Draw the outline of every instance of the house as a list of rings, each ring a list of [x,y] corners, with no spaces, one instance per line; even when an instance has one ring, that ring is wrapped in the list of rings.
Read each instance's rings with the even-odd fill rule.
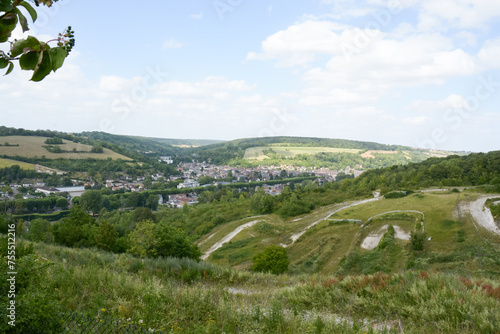
[[[60,192],[67,192],[71,198],[75,197],[80,196],[85,192],[85,187],[83,186],[77,186],[75,187],[61,187],[55,188]]]
[[[36,192],[40,192],[45,194],[46,195],[54,194],[59,192],[60,191],[56,188],[45,186],[38,186],[34,188]]]
[[[168,164],[172,164],[173,162],[173,160],[171,156],[160,156],[158,160],[159,162],[163,162]]]
[[[200,183],[194,180],[188,179],[183,182],[185,183],[180,183],[177,187],[178,189],[187,188],[195,188],[200,186]]]
[[[270,185],[264,184],[262,187],[265,193],[274,196],[281,194],[281,193],[283,190],[285,185],[283,184]]]
[[[166,204],[171,207],[176,208],[181,208],[185,205],[191,205],[199,202],[196,199],[189,197],[185,194],[177,194],[175,195],[169,195],[169,200]]]

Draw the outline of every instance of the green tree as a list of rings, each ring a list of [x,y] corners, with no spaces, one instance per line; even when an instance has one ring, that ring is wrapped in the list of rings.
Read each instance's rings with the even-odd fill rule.
[[[186,257],[198,260],[201,254],[196,244],[191,244],[185,232],[180,229],[163,222],[160,222],[156,227],[156,234],[158,239],[157,248],[157,255],[165,257],[169,256],[183,258],[181,257]]]
[[[53,241],[53,237],[51,231],[51,226],[49,221],[44,219],[39,218],[31,221],[29,230],[26,236],[28,240],[40,242],[45,242],[49,243]]]
[[[155,232],[155,223],[150,220],[147,220],[138,222],[134,229],[129,236],[129,248],[127,252],[140,257],[157,257],[158,255],[157,246],[158,248],[158,239]]]
[[[410,245],[412,250],[417,251],[422,251],[424,248],[424,246],[426,238],[426,233],[424,232],[412,231],[410,234]]]
[[[14,61],[19,61],[20,69],[33,71],[31,81],[42,81],[50,72],[55,71],[62,66],[65,59],[75,44],[74,33],[70,26],[55,39],[43,42],[32,36],[26,38],[10,41],[12,33],[16,27],[20,26],[24,32],[29,31],[28,20],[20,9],[21,6],[27,11],[33,22],[37,20],[37,12],[27,1],[9,0],[2,0],[0,3],[0,44],[9,42],[9,50],[5,51],[0,49],[0,69],[7,68],[6,74],[12,73],[14,66]],[[49,7],[57,0],[35,0],[35,5],[43,4]],[[57,46],[48,46],[53,41]]]
[[[65,198],[59,197],[61,198],[58,198],[56,202],[56,206],[64,210],[65,208],[66,210],[68,206],[68,202]]]
[[[272,245],[266,248],[263,252],[259,253],[253,257],[252,262],[253,260],[252,269],[255,272],[269,272],[276,275],[284,273],[288,271],[288,267],[290,262],[288,258],[287,251],[284,247]]]
[[[96,144],[93,145],[91,151],[89,152],[96,153],[103,153],[103,148],[101,144],[96,143]]]
[[[94,219],[78,205],[74,205],[71,209],[70,214],[61,220],[61,222],[54,224],[52,228],[53,229],[54,241],[59,244],[70,247],[90,247],[95,245],[95,241],[94,236],[96,232],[96,224]]]
[[[92,212],[93,214],[97,213],[101,210],[102,206],[102,196],[100,191],[98,190],[86,190],[81,196],[81,204],[83,208],[84,209],[88,212]]]
[[[111,251],[115,249],[115,245],[118,234],[115,228],[105,220],[103,220],[97,229],[95,236],[95,242],[97,246],[102,249],[107,251]]]
[[[169,257],[186,257],[195,259],[199,259],[201,255],[197,245],[190,243],[185,232],[164,222],[157,224],[150,220],[139,222],[129,236],[129,248],[127,252],[142,257]]]
[[[158,207],[159,203],[159,199],[158,195],[155,195],[151,194],[146,201],[146,207],[151,209],[152,210],[156,210]]]

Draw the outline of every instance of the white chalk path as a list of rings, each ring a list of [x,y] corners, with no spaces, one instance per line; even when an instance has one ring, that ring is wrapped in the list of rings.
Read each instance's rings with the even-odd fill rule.
[[[474,221],[478,224],[482,226],[492,232],[500,235],[500,230],[496,224],[489,208],[485,207],[485,203],[487,199],[492,198],[497,198],[498,195],[494,196],[488,196],[482,197],[470,203],[468,208],[471,215]]]
[[[259,222],[261,220],[256,220],[249,222],[242,225],[238,227],[233,231],[231,232],[218,242],[216,243],[200,257],[202,258],[200,259],[204,260],[208,258],[212,252],[213,252],[223,246],[223,244],[228,242],[244,229],[252,226]]]
[[[362,204],[370,202],[379,200],[381,198],[379,193],[378,192],[374,192],[374,198],[358,201],[352,203],[348,205],[342,207],[330,213],[325,217],[318,220],[314,222],[305,228],[305,229],[298,233],[291,236],[292,243],[287,245],[283,244],[282,245],[283,247],[287,247],[294,244],[294,242],[300,238],[309,229],[321,222],[328,219],[329,217],[338,212],[345,209]]]
[[[384,234],[388,230],[388,225],[384,225],[376,232],[371,234],[364,239],[360,246],[360,247],[364,249],[371,250],[375,249],[378,245]],[[403,240],[410,240],[410,234],[404,231],[397,225],[393,225],[395,232],[395,238]]]

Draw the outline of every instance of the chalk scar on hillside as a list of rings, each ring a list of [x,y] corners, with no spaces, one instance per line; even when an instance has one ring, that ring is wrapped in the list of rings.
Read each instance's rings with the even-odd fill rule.
[[[360,246],[360,247],[364,249],[371,250],[375,249],[378,245],[384,234],[388,230],[388,225],[384,225],[376,232],[371,234],[364,239]],[[405,240],[410,240],[410,234],[404,231],[397,225],[393,225],[395,232],[394,238],[398,239]]]
[[[259,222],[261,220],[256,220],[249,222],[242,225],[238,227],[233,231],[228,234],[218,242],[213,245],[210,249],[205,252],[201,257],[202,260],[206,260],[210,255],[212,253],[221,247],[226,243],[228,242],[244,229],[252,226]]]
[[[327,219],[336,213],[344,209],[345,209],[362,204],[378,200],[382,197],[379,197],[380,193],[376,192],[374,192],[374,198],[358,201],[354,202],[350,204],[337,209],[330,213],[325,217],[318,220],[314,222],[305,228],[305,229],[298,233],[291,236],[290,238],[292,241],[289,245],[282,244],[283,247],[287,247],[293,245],[295,242],[297,240],[309,229],[321,222]]]
[[[500,236],[500,230],[495,223],[493,216],[489,208],[484,206],[487,199],[494,198],[498,198],[498,195],[495,196],[487,196],[481,197],[474,201],[469,203],[468,207],[466,207],[471,215],[473,220],[478,224],[490,231]]]

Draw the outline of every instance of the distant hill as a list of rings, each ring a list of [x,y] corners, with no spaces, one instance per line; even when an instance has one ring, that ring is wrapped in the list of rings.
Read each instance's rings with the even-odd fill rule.
[[[350,166],[362,165],[364,169],[381,167],[412,162],[419,162],[431,157],[444,157],[454,154],[466,154],[462,152],[455,152],[435,150],[417,149],[406,146],[396,145],[389,145],[371,142],[338,139],[303,137],[290,137],[283,136],[279,137],[253,138],[229,141],[188,150],[182,153],[186,160],[195,159],[201,161],[207,161],[217,164],[224,164],[250,166],[265,165],[287,165],[311,167],[324,167],[340,169]]]
[[[4,144],[0,146],[0,156],[20,157],[31,158],[38,157],[40,158],[44,156],[49,159],[84,159],[88,158],[99,159],[105,159],[109,158],[114,159],[130,160],[130,158],[112,151],[104,147],[100,153],[92,152],[93,146],[66,140],[61,140],[61,144],[55,145],[48,145],[44,142],[51,137],[29,136],[5,136],[0,138]],[[53,147],[57,147],[60,149],[56,151]],[[5,143],[9,143],[8,147]]]
[[[325,138],[280,136],[276,137],[250,138],[227,141],[196,139],[173,139],[118,135],[101,132],[68,133],[46,130],[30,130],[10,128],[0,126],[0,143],[9,141],[12,136],[32,137],[29,141],[36,141],[33,137],[60,138],[66,142],[59,149],[66,152],[48,152],[41,141],[29,149],[18,150],[14,147],[0,146],[0,156],[7,158],[34,156],[50,159],[64,158],[69,159],[94,158],[99,159],[128,159],[150,163],[157,160],[158,156],[172,156],[175,162],[198,160],[220,165],[245,166],[249,167],[261,165],[286,165],[319,168],[323,167],[338,170],[358,166],[364,170],[395,165],[403,165],[423,161],[431,157],[444,157],[455,154],[463,155],[465,152],[455,152],[419,149],[398,145],[389,145],[372,142]],[[92,145],[103,146],[103,153],[90,153]],[[73,148],[77,151],[72,153]]]
[[[225,141],[220,140],[198,139],[177,139],[159,138],[137,137],[132,138],[142,138],[158,142],[159,143],[169,145],[176,147],[185,148],[205,146],[220,143]]]

